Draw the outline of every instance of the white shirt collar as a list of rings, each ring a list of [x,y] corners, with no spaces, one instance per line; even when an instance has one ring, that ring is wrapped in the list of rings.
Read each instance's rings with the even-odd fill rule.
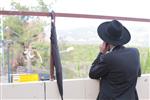
[[[113,46],[110,50],[109,52],[112,52],[113,50],[116,46]]]

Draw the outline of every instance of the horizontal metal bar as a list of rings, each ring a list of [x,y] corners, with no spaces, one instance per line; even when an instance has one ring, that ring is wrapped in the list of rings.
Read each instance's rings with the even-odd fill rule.
[[[95,15],[83,14],[78,14],[64,13],[56,13],[56,16],[59,17],[69,17],[82,18],[86,18],[99,19],[114,19],[119,20],[132,21],[145,22],[150,22],[150,19],[142,18],[136,18],[130,17],[126,17],[112,16],[99,15]]]
[[[24,11],[6,11],[2,10],[4,11],[0,11],[0,15],[14,15],[27,16],[50,16],[50,13],[44,12],[38,12]]]
[[[119,20],[130,21],[145,22],[150,22],[150,19],[142,18],[127,17],[113,16],[98,15],[83,14],[79,14],[67,13],[55,13],[56,17],[66,17],[79,18],[83,18],[98,19],[114,19]],[[0,11],[0,15],[13,15],[28,16],[50,16],[51,13],[45,12],[38,12],[24,11],[6,11],[2,10],[4,11]]]

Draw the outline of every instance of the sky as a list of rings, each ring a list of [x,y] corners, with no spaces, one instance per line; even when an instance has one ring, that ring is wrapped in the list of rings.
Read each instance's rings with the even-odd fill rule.
[[[56,11],[65,12],[83,13],[86,13],[102,15],[111,15],[120,16],[137,17],[150,18],[150,13],[147,12],[149,12],[148,9],[150,9],[149,2],[149,0],[58,0],[55,6]]]
[[[54,5],[53,4],[52,8],[55,12],[74,13],[89,14],[115,16],[131,17],[142,18],[146,18],[150,19],[150,14],[148,10],[150,9],[149,2],[149,0],[43,0],[47,3],[45,4],[50,4],[52,1]],[[133,42],[142,41],[146,41],[150,47],[150,23],[137,22],[131,23],[133,22],[122,21],[122,23],[130,29],[133,36]],[[76,28],[76,29],[84,26],[84,27],[89,25],[89,21],[90,23],[90,25],[94,25],[96,23],[97,25],[103,21],[104,20],[101,20],[97,23],[98,20],[91,21],[90,18],[87,22],[87,20],[79,19],[71,20],[73,19],[65,19],[65,21],[64,22],[64,18],[61,18],[57,19],[57,25],[59,29],[72,29]],[[28,6],[32,6],[36,6],[37,3],[36,0],[15,0],[13,1],[18,1]],[[0,5],[1,7],[5,7],[5,9],[10,9],[9,2],[12,0],[0,0],[1,4]],[[142,34],[139,33],[141,32]],[[140,42],[143,43],[145,42]],[[30,1],[30,5],[29,4]]]

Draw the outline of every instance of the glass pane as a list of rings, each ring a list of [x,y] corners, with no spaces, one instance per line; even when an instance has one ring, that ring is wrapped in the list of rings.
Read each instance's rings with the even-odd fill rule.
[[[88,19],[84,19],[76,18],[78,19],[72,18],[57,18],[56,24],[57,28],[58,39],[60,48],[61,58],[63,66],[64,74],[64,78],[83,78],[88,77],[89,67],[90,69],[91,64],[97,55],[99,51],[99,46],[102,42],[98,36],[97,32],[97,28],[100,23],[105,21],[107,20]],[[139,22],[127,21],[121,21],[129,30],[131,34],[131,41],[126,45],[124,46],[131,47],[135,47],[139,49],[140,53],[141,62],[142,72],[145,73],[149,73],[150,71],[149,67],[150,63],[149,56],[150,51],[149,53],[150,44],[149,46],[150,39],[149,35],[150,31],[150,29],[148,28],[150,24],[148,23]]]
[[[8,72],[9,73],[11,74],[9,75],[18,74],[35,73],[40,75],[44,75],[48,78],[49,77],[49,73],[50,63],[49,65],[50,57],[50,41],[49,37],[50,31],[45,30],[45,27],[48,26],[50,27],[49,22],[44,21],[46,20],[50,20],[49,21],[51,20],[46,18],[48,17],[40,17],[20,16],[3,16],[3,25],[0,26],[3,26],[3,33],[4,39],[5,40],[1,41],[1,66],[1,71],[4,76],[4,80],[6,83],[8,79],[12,77],[13,76],[8,76]],[[2,37],[2,33],[1,31],[1,35]]]

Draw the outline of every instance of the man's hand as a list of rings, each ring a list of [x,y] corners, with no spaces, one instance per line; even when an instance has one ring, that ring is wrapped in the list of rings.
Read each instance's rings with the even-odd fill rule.
[[[102,45],[100,45],[100,51],[102,54],[106,54],[106,52],[110,50],[110,45],[105,42],[104,41]]]

